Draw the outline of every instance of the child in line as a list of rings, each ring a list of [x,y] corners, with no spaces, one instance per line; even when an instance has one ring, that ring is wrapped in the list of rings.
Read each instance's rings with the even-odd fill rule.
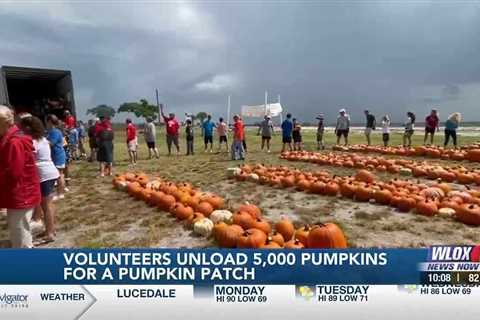
[[[294,144],[294,148],[293,146],[294,151],[301,151],[303,142],[302,144],[301,126],[299,122],[294,117],[293,122],[293,127],[292,136]]]
[[[384,115],[382,119],[382,137],[385,148],[386,147],[389,145],[390,135],[390,126],[391,122],[389,117],[388,115]]]
[[[322,114],[315,118],[318,120],[317,135],[317,150],[324,150],[325,148],[323,140],[323,136],[325,127],[324,122],[324,115]]]
[[[186,126],[185,130],[186,136],[186,147],[187,151],[186,155],[194,155],[194,132],[193,128],[192,121],[191,119],[187,119],[186,122]]]

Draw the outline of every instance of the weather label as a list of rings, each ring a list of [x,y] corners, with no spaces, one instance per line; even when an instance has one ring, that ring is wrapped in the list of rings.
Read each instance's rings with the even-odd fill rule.
[[[316,291],[317,301],[330,303],[335,302],[368,302],[368,295],[370,286],[366,285],[316,285]]]
[[[264,303],[268,301],[266,286],[258,285],[221,285],[214,287],[214,298],[217,303]]]

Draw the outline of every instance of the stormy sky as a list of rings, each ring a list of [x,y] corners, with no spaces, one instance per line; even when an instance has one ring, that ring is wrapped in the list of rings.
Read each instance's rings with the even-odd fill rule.
[[[232,111],[238,111],[243,104],[262,104],[266,89],[275,102],[279,93],[284,108],[303,120],[312,120],[316,114],[323,111],[331,123],[341,107],[346,107],[354,120],[363,121],[362,112],[366,107],[378,115],[390,114],[394,121],[402,121],[407,110],[414,110],[421,118],[434,106],[439,106],[441,118],[454,111],[462,112],[466,120],[480,120],[480,3],[475,1],[420,1],[313,1],[163,2],[89,1],[70,3],[48,1],[40,2],[0,2],[0,64],[68,69],[72,71],[78,115],[85,119],[85,110],[98,104],[108,104],[116,107],[123,102],[146,98],[153,102],[155,87],[160,90],[160,100],[176,113],[206,111],[218,116],[225,115],[227,95],[232,95]]]

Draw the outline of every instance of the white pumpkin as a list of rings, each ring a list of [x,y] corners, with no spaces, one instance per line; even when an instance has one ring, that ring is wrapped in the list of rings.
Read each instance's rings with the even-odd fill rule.
[[[240,168],[236,167],[234,168],[227,168],[227,177],[230,178],[234,178],[236,176],[241,174],[242,170]]]
[[[209,237],[211,234],[213,230],[214,224],[211,219],[205,218],[198,221],[194,223],[193,229],[194,233],[205,237]]]
[[[411,176],[412,174],[412,170],[408,168],[401,168],[399,172],[401,174],[399,175],[406,176]]]
[[[454,209],[446,207],[439,209],[438,213],[439,213],[440,216],[447,217],[451,217],[455,215],[456,213],[456,211]]]
[[[229,210],[216,210],[212,212],[213,213],[209,216],[209,220],[210,218],[214,224],[216,224],[220,222],[225,222],[223,223],[231,224],[232,223],[233,215]]]
[[[128,184],[128,182],[124,181],[119,181],[116,183],[116,187],[118,190],[125,191]]]
[[[259,180],[259,176],[256,174],[253,173],[248,175],[248,180],[253,182],[257,182]]]

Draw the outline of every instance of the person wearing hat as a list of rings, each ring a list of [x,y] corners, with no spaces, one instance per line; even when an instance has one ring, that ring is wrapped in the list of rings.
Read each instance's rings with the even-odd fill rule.
[[[323,136],[325,127],[324,126],[324,117],[323,112],[316,117],[317,121],[318,119],[317,134],[317,150],[325,149],[325,147],[323,141]]]
[[[273,124],[269,115],[265,115],[263,120],[260,124],[257,136],[261,134],[262,138],[261,147],[262,152],[263,151],[266,144],[267,149],[267,153],[270,153],[270,141],[273,134],[274,130]]]
[[[136,129],[131,119],[127,118],[126,121],[126,139],[127,147],[131,165],[136,165],[137,159],[137,148],[138,142],[137,138]]]
[[[367,141],[367,145],[371,145],[371,133],[376,127],[376,119],[374,115],[370,113],[369,109],[364,111],[366,118],[366,123],[365,134]]]
[[[340,140],[342,136],[344,137],[345,145],[345,146],[348,145],[348,137],[350,125],[350,118],[345,109],[340,109],[339,112],[339,116],[337,117],[337,121],[335,131],[335,133],[337,137],[337,145],[341,144],[340,143]]]
[[[430,144],[433,145],[434,141],[434,136],[436,131],[439,131],[439,120],[438,113],[437,109],[432,109],[430,115],[428,115],[425,119],[425,128],[424,145],[428,144],[427,143],[428,136],[430,136]]]
[[[148,151],[148,155],[149,153],[148,159],[152,159],[152,152],[158,160],[159,156],[158,150],[156,146],[156,130],[155,125],[152,118],[148,117],[146,120],[146,123],[144,129],[144,135],[145,141],[147,145]]]

